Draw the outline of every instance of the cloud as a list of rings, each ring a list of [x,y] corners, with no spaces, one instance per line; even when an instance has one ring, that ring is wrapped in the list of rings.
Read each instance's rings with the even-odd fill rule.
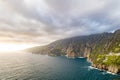
[[[46,44],[58,39],[75,36],[80,35],[86,35],[96,33],[109,32],[120,28],[120,10],[119,12],[120,6],[120,1],[118,0],[92,0],[94,1],[86,0],[1,0],[0,3],[1,7],[0,8],[0,33],[1,37],[0,38],[0,42],[16,42],[21,43],[21,42],[25,43],[27,42],[35,44]]]

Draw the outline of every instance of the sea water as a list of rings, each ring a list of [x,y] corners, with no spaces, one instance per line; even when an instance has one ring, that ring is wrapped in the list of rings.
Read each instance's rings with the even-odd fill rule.
[[[89,62],[84,58],[78,58],[72,59],[74,58],[68,58],[64,56],[55,57],[44,55],[33,54],[29,53],[16,52],[14,53],[0,53],[0,80],[120,80],[120,75],[110,74],[112,73],[107,73],[107,71],[101,71],[92,67],[91,68],[91,63]]]

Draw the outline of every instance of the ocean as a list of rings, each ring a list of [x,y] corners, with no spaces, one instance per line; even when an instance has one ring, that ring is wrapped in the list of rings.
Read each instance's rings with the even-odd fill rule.
[[[91,67],[91,63],[86,60],[88,59],[84,58],[75,58],[75,59],[64,57],[66,56],[51,57],[53,56],[42,55],[27,53],[19,52],[16,52],[12,53],[0,53],[0,80],[120,80],[120,75],[113,74],[109,73],[106,71],[101,71],[95,68]]]

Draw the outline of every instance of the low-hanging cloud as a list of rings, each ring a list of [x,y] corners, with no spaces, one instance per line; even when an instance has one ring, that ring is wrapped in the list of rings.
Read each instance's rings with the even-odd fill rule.
[[[119,12],[120,6],[120,1],[118,0],[91,0],[93,1],[87,0],[1,0],[0,3],[1,7],[0,8],[0,36],[1,34],[0,42],[21,42],[25,43],[27,42],[35,44],[46,44],[58,39],[75,36],[80,35],[86,35],[96,33],[108,32],[113,31],[120,28],[120,10]]]

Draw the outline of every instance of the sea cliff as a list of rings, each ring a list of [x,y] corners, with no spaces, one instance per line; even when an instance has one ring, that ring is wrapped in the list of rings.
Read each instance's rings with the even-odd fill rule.
[[[64,39],[55,41],[55,42],[48,44],[50,45],[43,46],[39,46],[25,50],[25,51],[30,52],[36,54],[47,54],[51,56],[55,56],[68,55],[66,56],[74,58],[79,57],[86,57],[93,62],[93,65],[91,66],[95,66],[94,67],[102,69],[107,70],[114,73],[120,73],[120,55],[116,55],[120,53],[120,30],[117,30],[113,33],[105,33],[95,34],[84,36],[80,36]],[[112,52],[112,56],[111,54]]]

